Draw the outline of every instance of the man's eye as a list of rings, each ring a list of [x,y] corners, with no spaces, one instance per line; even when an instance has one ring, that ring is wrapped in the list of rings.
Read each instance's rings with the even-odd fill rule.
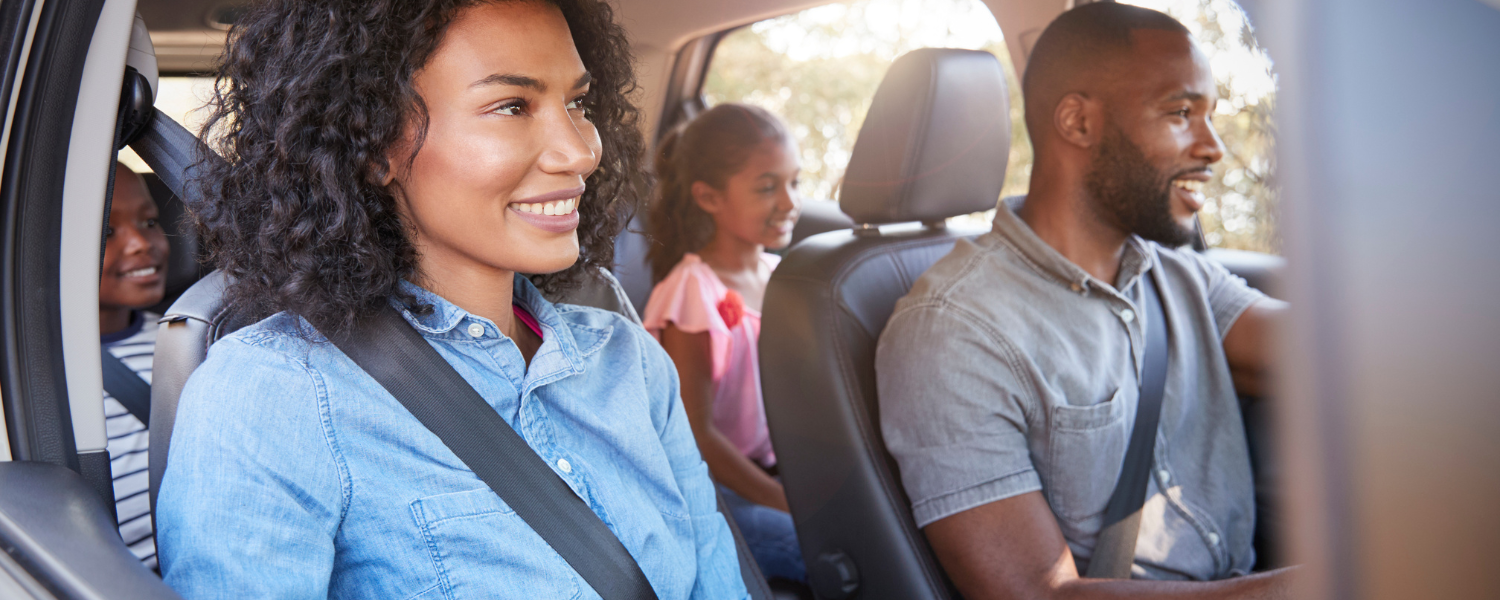
[[[106,225],[104,232],[105,238],[108,239],[114,235],[115,231],[112,227]]]
[[[508,116],[519,116],[525,113],[526,105],[525,101],[512,101],[502,105],[494,110],[495,113]]]
[[[145,220],[144,225],[147,228],[155,228],[159,226],[159,219],[149,219]]]
[[[1188,118],[1191,113],[1191,108],[1183,108],[1174,112],[1173,114],[1184,118]]]

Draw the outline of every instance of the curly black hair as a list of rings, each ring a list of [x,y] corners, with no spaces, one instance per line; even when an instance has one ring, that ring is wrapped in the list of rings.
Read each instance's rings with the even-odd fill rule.
[[[197,169],[202,198],[189,206],[212,262],[231,277],[226,299],[238,318],[252,322],[281,311],[296,313],[325,335],[343,334],[394,298],[410,302],[398,285],[414,275],[418,258],[392,192],[383,182],[392,169],[387,152],[402,143],[408,125],[415,128],[414,158],[424,139],[429,115],[412,79],[431,57],[458,11],[487,0],[265,0],[248,10],[231,31],[218,71],[211,113],[200,134],[224,160],[200,159]],[[593,85],[585,103],[604,145],[599,167],[589,178],[580,210],[580,260],[562,272],[530,276],[549,297],[574,286],[588,273],[613,266],[614,238],[629,220],[647,186],[639,164],[645,146],[638,127],[639,114],[629,98],[637,88],[628,43],[608,4],[601,0],[511,0],[545,2],[560,8]]]

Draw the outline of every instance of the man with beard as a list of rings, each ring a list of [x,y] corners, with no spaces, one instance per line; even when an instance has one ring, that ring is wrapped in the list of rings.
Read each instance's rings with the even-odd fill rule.
[[[991,233],[963,242],[922,276],[894,311],[876,352],[884,440],[898,462],[915,518],[957,588],[968,598],[1278,598],[1287,595],[1287,571],[1251,574],[1255,515],[1250,461],[1236,393],[1261,393],[1269,363],[1268,328],[1286,306],[1246,286],[1243,281],[1188,249],[1204,183],[1224,151],[1210,120],[1218,96],[1208,62],[1182,25],[1162,13],[1121,4],[1097,2],[1066,12],[1038,38],[1022,86],[1036,159],[1028,197],[1000,205]],[[1144,279],[1155,281],[1168,324],[1166,381],[1130,579],[1084,579],[1126,454],[1138,403],[1150,322]]]

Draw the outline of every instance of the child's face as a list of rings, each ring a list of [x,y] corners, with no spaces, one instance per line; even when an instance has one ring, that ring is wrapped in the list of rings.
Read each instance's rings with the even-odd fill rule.
[[[793,228],[800,214],[802,199],[797,190],[800,167],[794,143],[769,140],[754,149],[740,171],[728,179],[723,190],[705,190],[706,184],[699,182],[695,191],[708,192],[695,195],[700,206],[714,218],[717,235],[729,235],[749,243],[762,245],[770,249],[785,248],[790,242]]]
[[[165,263],[169,248],[166,236],[158,222],[158,210],[139,176],[123,167],[117,170],[100,283],[100,308],[125,308],[136,309],[150,306],[162,301],[165,285]]]

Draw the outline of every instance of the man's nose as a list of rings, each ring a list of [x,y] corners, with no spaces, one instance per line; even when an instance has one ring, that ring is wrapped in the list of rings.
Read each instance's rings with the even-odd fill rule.
[[[1193,149],[1194,156],[1203,160],[1207,163],[1212,164],[1221,160],[1226,150],[1210,118],[1205,117],[1200,127],[1196,128],[1195,135],[1195,141]]]

